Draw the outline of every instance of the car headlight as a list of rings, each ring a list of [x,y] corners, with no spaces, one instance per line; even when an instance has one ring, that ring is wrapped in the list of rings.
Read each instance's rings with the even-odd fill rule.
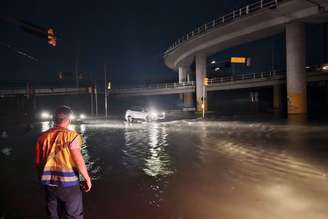
[[[80,114],[80,119],[85,119],[87,117],[83,114]]]
[[[151,113],[150,111],[150,116],[153,117],[153,118],[158,116],[158,113],[154,111],[152,111]]]
[[[76,118],[74,114],[70,114],[69,119],[71,120],[75,120],[75,118]]]
[[[41,114],[41,118],[46,119],[50,119],[52,117],[50,113],[46,112],[42,112]]]

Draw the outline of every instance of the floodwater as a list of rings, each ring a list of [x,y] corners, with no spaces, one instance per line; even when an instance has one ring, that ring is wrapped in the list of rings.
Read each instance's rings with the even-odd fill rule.
[[[293,126],[281,123],[224,121],[217,120],[207,121],[191,119],[175,121],[154,123],[126,124],[121,121],[109,121],[103,124],[99,123],[74,125],[70,127],[82,133],[84,139],[83,152],[89,170],[94,180],[92,192],[84,194],[84,202],[86,218],[161,218],[178,219],[191,218],[262,219],[291,218],[306,219],[310,218],[321,219],[328,218],[328,180],[327,176],[328,166],[328,126],[318,125]],[[0,218],[43,218],[45,214],[44,208],[43,191],[38,185],[33,164],[34,142],[38,134],[49,127],[49,123],[42,123],[29,130],[15,134],[9,132],[0,139],[0,165],[1,177]]]

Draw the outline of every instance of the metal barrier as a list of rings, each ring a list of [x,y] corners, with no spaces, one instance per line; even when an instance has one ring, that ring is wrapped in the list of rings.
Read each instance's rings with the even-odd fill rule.
[[[239,18],[243,17],[260,10],[263,9],[270,9],[275,8],[278,6],[278,2],[282,0],[260,0],[239,9],[231,11],[231,12],[221,17],[215,19],[199,27],[188,33],[184,36],[175,41],[164,53],[164,55],[168,54],[169,53],[175,49],[184,42],[194,38],[204,33],[206,33],[215,28],[220,26],[224,26],[226,24],[239,19]]]
[[[212,78],[208,80],[208,85],[213,84],[229,82],[240,81],[245,80],[258,79],[271,78],[277,76],[281,77],[285,77],[285,73],[282,71],[272,71],[268,72],[264,72],[247,74],[234,75],[232,76],[222,77]]]
[[[268,79],[273,77],[278,76],[284,77],[285,72],[281,71],[272,71],[268,72],[265,72],[246,74],[235,75],[231,76],[223,77],[212,78],[208,80],[208,85],[221,83],[238,81],[256,79],[262,79],[266,78]],[[187,88],[193,87],[196,85],[196,81],[188,81],[190,82],[172,83],[151,84],[147,85],[140,85],[128,87],[114,88],[111,92],[119,93],[121,92],[128,91],[132,92],[136,91],[145,90],[164,89]]]
[[[8,96],[21,95],[33,95],[37,96],[50,95],[61,95],[89,93],[87,88],[39,88],[30,90],[22,88],[14,88],[12,89],[6,89],[0,90],[0,97]]]
[[[114,92],[119,92],[121,91],[133,89],[134,90],[139,90],[156,89],[162,89],[171,88],[169,89],[176,88],[186,88],[195,86],[196,82],[194,81],[189,81],[191,82],[187,82],[177,83],[179,82],[171,83],[162,83],[158,84],[140,85],[128,87],[124,87],[112,89],[116,91]]]

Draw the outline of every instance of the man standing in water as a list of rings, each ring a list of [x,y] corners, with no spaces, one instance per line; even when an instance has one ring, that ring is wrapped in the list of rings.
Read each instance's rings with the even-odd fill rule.
[[[83,176],[85,182],[82,189],[86,192],[90,191],[92,184],[84,161],[81,152],[82,137],[74,131],[68,130],[68,127],[70,123],[70,115],[72,114],[72,110],[66,106],[62,106],[57,108],[54,115],[54,127],[42,133],[37,140],[36,149],[36,165],[39,171],[41,184],[44,186],[46,195],[47,209],[47,214],[50,219],[58,219],[64,214],[66,218],[75,219],[83,219],[83,212],[82,193],[80,188],[79,173]]]

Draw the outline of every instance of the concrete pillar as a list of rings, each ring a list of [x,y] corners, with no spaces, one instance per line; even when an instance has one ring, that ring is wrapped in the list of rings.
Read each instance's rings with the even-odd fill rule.
[[[307,112],[307,92],[306,85],[307,85],[305,69],[305,35],[304,24],[300,22],[294,22],[286,25],[286,45],[287,67],[287,101],[289,118],[290,116],[297,115],[305,116]]]
[[[188,71],[188,67],[184,66],[179,66],[178,70],[179,72],[178,71],[179,77],[179,83],[185,82],[187,78]]]
[[[187,76],[187,82],[190,82],[191,80],[191,73],[188,73]]]
[[[182,65],[183,66],[179,66],[179,83],[181,83],[189,81],[190,78],[189,77],[190,66],[186,66]],[[193,97],[192,93],[183,93],[185,94],[180,94],[180,99],[183,100],[184,104],[183,103],[184,108],[192,108],[193,106]]]
[[[179,83],[185,82],[186,80],[188,68],[185,66],[179,66],[178,71],[178,77]],[[183,100],[184,96],[183,94],[179,94],[180,100],[184,101]]]
[[[202,102],[201,98],[203,97],[203,94],[205,99],[205,103],[204,105],[206,111],[207,109],[207,100],[206,95],[207,97],[206,91],[204,96],[203,91],[203,81],[206,76],[207,57],[206,56],[205,54],[197,54],[195,58],[196,68],[196,95],[197,107],[196,107],[198,112],[202,112]]]
[[[280,113],[282,110],[282,86],[280,85],[274,85],[273,88],[273,111],[276,113]]]

